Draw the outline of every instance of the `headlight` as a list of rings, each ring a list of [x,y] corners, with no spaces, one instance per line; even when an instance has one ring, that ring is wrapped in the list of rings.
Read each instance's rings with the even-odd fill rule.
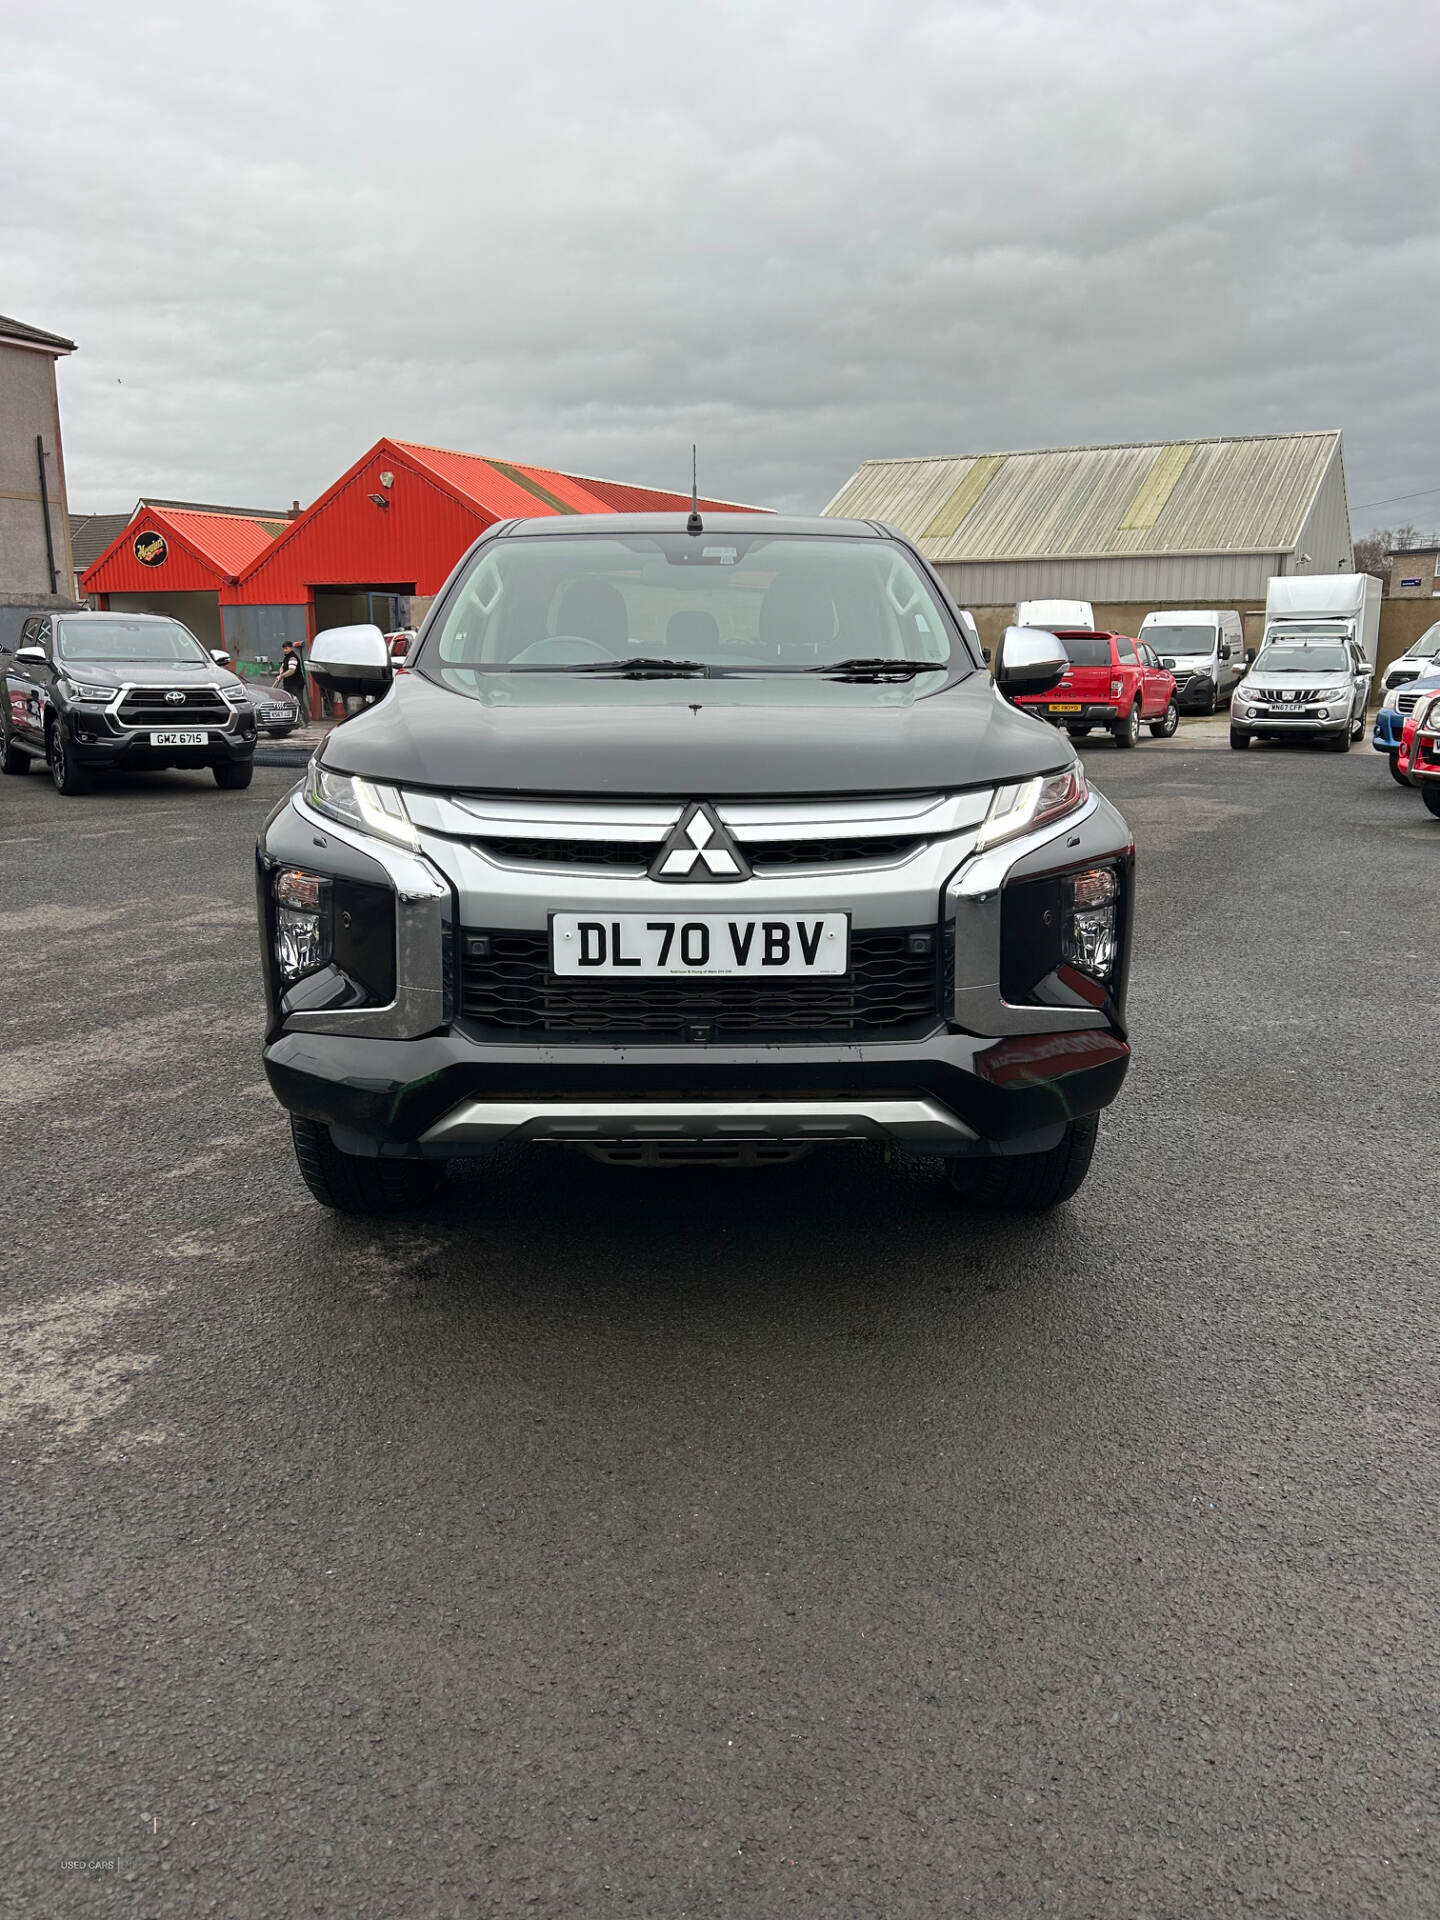
[[[1000,842],[1058,819],[1082,806],[1089,797],[1088,783],[1079,762],[1062,773],[997,788],[976,839],[976,851],[984,850]]]
[[[114,698],[116,691],[114,687],[94,685],[78,681],[66,675],[65,683],[72,698],[83,701],[107,703]]]
[[[420,839],[407,814],[399,788],[324,769],[315,757],[310,762],[304,796],[316,810],[357,829],[418,851]]]
[[[251,705],[249,693],[242,685],[234,687],[224,687],[220,690],[225,700],[234,707],[243,709]]]
[[[1342,685],[1338,687],[1326,688],[1320,691],[1316,697],[1323,702],[1334,704],[1345,701],[1349,698],[1351,688],[1347,685]]]
[[[1382,709],[1398,709],[1399,689],[1397,686],[1390,689],[1386,694],[1382,702]]]
[[[1440,696],[1431,701],[1423,711],[1423,716],[1417,723],[1417,728],[1427,731],[1433,731],[1440,727]]]

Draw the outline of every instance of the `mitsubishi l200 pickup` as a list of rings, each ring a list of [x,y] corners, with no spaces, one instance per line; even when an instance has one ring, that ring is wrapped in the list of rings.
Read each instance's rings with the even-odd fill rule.
[[[981,1206],[1034,1211],[1065,1201],[1086,1177],[1101,1111],[1119,1092],[1128,1064],[1125,997],[1132,914],[1133,842],[1123,819],[1091,788],[1067,734],[1016,709],[1007,696],[1055,685],[1069,662],[1052,633],[1011,629],[991,678],[934,573],[906,540],[876,522],[682,514],[512,521],[490,528],[460,561],[398,671],[376,629],[321,634],[314,664],[345,691],[383,696],[330,733],[303,780],[268,820],[258,851],[258,898],[268,998],[266,1073],[290,1118],[299,1171],[318,1201],[345,1212],[394,1211],[435,1197],[446,1161],[513,1140],[565,1145],[618,1164],[766,1163],[834,1141],[873,1139],[943,1157],[961,1198]]]

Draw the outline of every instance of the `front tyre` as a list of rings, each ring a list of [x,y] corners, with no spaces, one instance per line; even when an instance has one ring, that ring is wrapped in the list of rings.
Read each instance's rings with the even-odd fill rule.
[[[389,1215],[417,1210],[433,1202],[440,1189],[444,1169],[435,1162],[359,1158],[343,1153],[335,1146],[328,1127],[304,1117],[291,1115],[292,1142],[299,1171],[312,1196],[323,1206],[350,1216]]]
[[[1407,774],[1400,769],[1400,755],[1398,750],[1390,751],[1387,757],[1387,762],[1392,779],[1399,784],[1408,786],[1410,782]]]
[[[1138,744],[1141,730],[1141,706],[1138,698],[1126,718],[1113,729],[1113,735],[1118,746],[1124,749],[1132,749]]]
[[[1440,819],[1440,783],[1428,780],[1421,784],[1421,796],[1426,809],[1434,816]]]
[[[1024,1213],[1047,1211],[1072,1197],[1084,1182],[1093,1156],[1098,1129],[1098,1115],[1088,1115],[1067,1124],[1059,1144],[1045,1152],[971,1160],[955,1159],[948,1163],[948,1177],[953,1188],[967,1206],[985,1210]]]
[[[47,757],[53,785],[59,793],[67,797],[88,794],[91,790],[91,780],[88,770],[74,758],[72,749],[65,739],[63,726],[58,722],[52,722],[47,734]]]
[[[1232,725],[1229,731],[1229,744],[1231,749],[1242,751],[1248,749],[1251,743],[1252,736],[1249,732],[1238,729]]]
[[[1349,753],[1353,739],[1348,724],[1330,742],[1331,750],[1336,753]]]
[[[1150,723],[1151,736],[1158,739],[1172,737],[1178,729],[1179,713],[1176,701],[1172,698],[1161,721]]]
[[[253,777],[253,760],[214,765],[212,770],[215,781],[221,789],[236,791],[246,789],[251,785]]]

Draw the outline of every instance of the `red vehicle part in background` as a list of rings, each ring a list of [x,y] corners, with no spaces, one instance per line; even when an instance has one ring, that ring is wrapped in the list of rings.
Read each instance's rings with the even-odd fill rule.
[[[1425,806],[1435,817],[1440,817],[1440,696],[1418,707],[1406,718],[1399,751],[1398,771],[1420,789]]]
[[[1057,686],[1044,693],[1017,696],[1015,704],[1066,728],[1079,738],[1098,725],[1110,731],[1121,746],[1135,746],[1142,725],[1148,724],[1156,737],[1169,737],[1178,725],[1174,676],[1161,666],[1150,645],[1115,633],[1062,630],[1055,634],[1072,662]]]

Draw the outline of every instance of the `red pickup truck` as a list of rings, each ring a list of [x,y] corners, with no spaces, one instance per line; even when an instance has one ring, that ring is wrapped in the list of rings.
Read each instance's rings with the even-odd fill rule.
[[[1161,665],[1148,643],[1109,632],[1062,630],[1056,634],[1071,663],[1058,685],[1044,693],[1018,696],[1016,704],[1064,728],[1077,739],[1099,726],[1111,732],[1119,746],[1131,749],[1138,743],[1142,725],[1149,725],[1153,737],[1167,738],[1175,733],[1179,719],[1174,676]]]

